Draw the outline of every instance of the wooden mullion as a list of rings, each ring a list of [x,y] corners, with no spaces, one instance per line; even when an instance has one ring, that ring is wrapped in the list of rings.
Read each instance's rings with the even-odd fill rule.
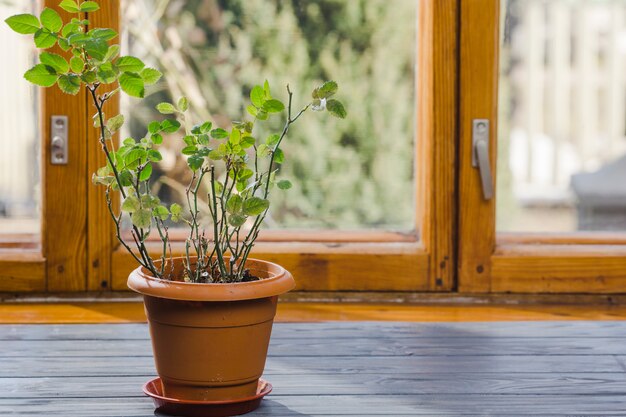
[[[442,0],[420,2],[419,30],[418,89],[418,118],[420,127],[418,141],[418,163],[416,175],[419,184],[418,199],[424,201],[423,211],[418,214],[422,216],[422,240],[431,256],[428,277],[429,289],[435,291],[448,291],[453,289],[455,274],[456,217],[457,195],[456,191],[457,101],[458,17],[458,0]]]
[[[116,244],[114,236],[114,225],[110,217],[105,200],[105,192],[104,187],[92,185],[89,174],[86,179],[87,185],[88,227],[87,280],[87,290],[92,291],[111,290],[111,256]],[[119,33],[120,28],[119,17],[119,0],[101,1],[101,9],[89,15],[90,28],[104,27],[114,29]],[[87,135],[87,157],[88,173],[92,173],[106,164],[106,159],[99,142],[99,131],[89,123]],[[120,108],[119,93],[105,104],[104,111],[108,118],[118,114]],[[89,122],[96,111],[89,97],[86,112],[86,118]],[[99,88],[99,93],[110,91],[113,87],[104,85]],[[112,193],[114,207],[119,204],[119,197],[117,193]],[[118,133],[114,137],[114,141],[119,140]]]
[[[42,236],[44,252],[47,262],[47,290],[52,291],[85,291],[86,263],[86,226],[87,218],[86,201],[87,151],[85,122],[86,106],[86,97],[84,88],[75,96],[64,94],[56,87],[41,90],[43,107],[42,111],[43,163],[43,184],[44,196],[43,201],[44,231]],[[67,115],[69,119],[68,144],[68,163],[64,165],[51,165],[50,160],[50,119],[52,115]],[[57,10],[65,21],[77,16],[67,13],[58,7],[58,0],[44,0],[44,6]],[[62,51],[57,46],[50,51],[69,57],[67,53]]]
[[[459,208],[458,212],[459,232],[458,278],[460,292],[489,292],[491,288],[490,282],[491,272],[491,257],[495,249],[495,197],[489,200],[484,199],[478,170],[472,166],[472,119],[490,119],[490,140],[489,144],[492,178],[492,184],[495,189],[495,166],[497,142],[497,101],[499,30],[499,14],[500,2],[492,0],[469,0],[460,2],[460,46],[459,127]]]

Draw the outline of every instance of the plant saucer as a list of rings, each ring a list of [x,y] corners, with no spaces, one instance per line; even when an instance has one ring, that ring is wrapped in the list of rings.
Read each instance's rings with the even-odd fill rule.
[[[156,408],[156,412],[168,415],[186,417],[224,417],[240,415],[250,412],[258,408],[264,396],[268,394],[272,391],[272,385],[263,379],[259,379],[257,391],[256,395],[249,397],[240,399],[217,401],[199,401],[168,398],[163,395],[161,380],[158,377],[147,382],[143,387],[143,392],[152,398]]]

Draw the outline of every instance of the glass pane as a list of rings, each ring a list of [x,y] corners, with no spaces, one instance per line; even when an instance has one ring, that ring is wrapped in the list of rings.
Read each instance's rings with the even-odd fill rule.
[[[21,13],[34,13],[38,8],[37,1],[15,0],[1,0],[0,5],[0,39],[6,59],[4,64],[0,65],[0,144],[0,222],[0,234],[31,233],[39,233],[40,225],[41,179],[40,166],[39,103],[36,88],[22,78],[23,73],[35,64],[36,52],[32,44],[32,38],[14,33],[4,22],[7,17]]]
[[[292,128],[283,148],[287,157],[280,176],[290,179],[295,186],[287,192],[274,190],[268,226],[274,228],[321,228],[414,230],[414,163],[415,107],[416,0],[346,0],[284,1],[248,0],[155,2],[151,0],[123,1],[124,48],[166,73],[165,81],[160,83],[142,103],[130,99],[123,103],[123,112],[132,116],[127,133],[136,138],[145,135],[145,123],[158,117],[153,108],[158,102],[176,100],[182,93],[190,98],[195,119],[210,119],[223,127],[228,120],[238,120],[245,112],[245,103],[251,87],[267,78],[273,87],[273,94],[282,99],[286,98],[285,86],[288,82],[294,91],[295,108],[307,102],[311,90],[327,77],[334,77],[340,84],[339,97],[348,106],[349,118],[343,121],[316,114],[308,114]],[[181,193],[189,179],[184,160],[174,157],[184,144],[179,137],[165,144],[168,150],[159,168],[160,180],[153,183],[163,201],[182,201]]]
[[[626,2],[603,0],[504,0],[499,92],[499,126],[497,226],[499,231],[547,232],[564,232],[580,230],[616,231],[626,228]]]

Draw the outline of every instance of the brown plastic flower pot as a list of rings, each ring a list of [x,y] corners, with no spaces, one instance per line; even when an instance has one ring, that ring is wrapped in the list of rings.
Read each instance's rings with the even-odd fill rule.
[[[290,273],[280,266],[266,261],[249,259],[246,265],[250,272],[261,279],[256,281],[224,284],[202,284],[162,280],[154,277],[144,268],[138,268],[129,275],[128,285],[131,289],[143,295],[152,341],[157,372],[162,382],[163,395],[170,398],[193,401],[226,401],[256,396],[259,378],[263,373],[278,296],[292,289],[295,283]],[[182,270],[182,258],[174,258],[174,264],[177,271]]]

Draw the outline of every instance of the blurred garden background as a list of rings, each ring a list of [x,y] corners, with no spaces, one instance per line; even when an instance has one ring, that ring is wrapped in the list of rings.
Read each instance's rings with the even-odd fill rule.
[[[416,106],[417,4],[415,0],[122,0],[124,29],[119,40],[124,48],[165,73],[166,77],[149,91],[150,97],[140,104],[130,99],[123,102],[122,112],[130,116],[126,134],[142,138],[147,121],[160,117],[153,108],[158,103],[188,96],[194,120],[211,119],[221,126],[242,117],[251,86],[268,79],[276,96],[285,100],[287,82],[295,92],[295,106],[306,104],[311,90],[329,77],[340,83],[339,97],[346,105],[350,116],[345,121],[308,113],[292,130],[284,146],[286,161],[279,174],[295,185],[289,192],[274,190],[268,225],[273,228],[378,229],[408,231],[415,230],[415,176]],[[622,230],[626,228],[626,58],[626,0],[509,0],[501,2],[501,31],[498,134],[497,227],[500,232],[568,232],[580,230]],[[41,194],[40,143],[37,90],[19,77],[38,57],[27,38],[16,36],[4,25],[0,25],[0,37],[12,64],[0,66],[0,124],[0,233],[38,232]],[[178,137],[168,141],[155,186],[164,202],[180,201],[187,180],[183,160],[173,158],[184,142]],[[41,7],[37,0],[0,0],[0,20],[17,13],[32,12]]]
[[[244,115],[250,89],[268,79],[274,96],[286,101],[286,83],[294,92],[294,107],[299,109],[309,102],[311,91],[325,80],[334,78],[340,86],[337,96],[347,107],[348,119],[340,120],[309,112],[290,131],[283,147],[286,158],[279,175],[295,184],[289,191],[273,190],[268,225],[272,228],[377,229],[410,231],[415,228],[414,163],[416,106],[415,101],[415,76],[417,4],[414,0],[271,0],[127,0],[122,2],[124,34],[122,38],[124,49],[165,73],[163,80],[140,105],[131,99],[123,103],[122,112],[132,115],[126,133],[134,137],[143,137],[146,123],[160,117],[153,107],[159,102],[177,100],[182,94],[190,99],[193,118],[197,121],[209,119],[226,128],[229,120],[240,120]],[[174,159],[175,150],[184,146],[181,138],[171,138],[165,142],[164,160],[159,167],[161,178],[153,184],[163,201],[181,201],[188,180],[184,161]],[[268,130],[253,133],[264,140]],[[270,128],[281,129],[282,123],[277,122]]]

